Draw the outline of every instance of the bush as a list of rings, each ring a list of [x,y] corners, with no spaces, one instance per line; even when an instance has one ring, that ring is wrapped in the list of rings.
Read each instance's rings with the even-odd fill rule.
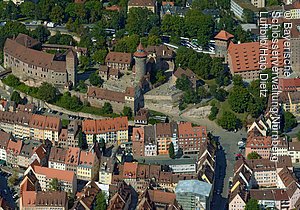
[[[8,85],[9,86],[14,87],[14,88],[20,85],[21,83],[19,79],[15,76],[11,74],[9,75],[5,78],[3,80],[4,84]]]

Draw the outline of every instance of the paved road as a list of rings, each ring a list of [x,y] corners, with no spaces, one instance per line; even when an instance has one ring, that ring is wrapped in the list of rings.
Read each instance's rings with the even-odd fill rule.
[[[173,120],[182,121],[189,121],[196,124],[203,125],[207,126],[208,131],[209,131],[215,136],[219,136],[220,138],[220,143],[222,146],[224,150],[224,154],[226,159],[226,171],[225,175],[223,191],[222,195],[223,199],[228,197],[228,186],[229,178],[233,176],[233,172],[235,160],[235,155],[240,152],[239,151],[237,144],[237,142],[241,140],[241,138],[245,138],[247,134],[245,130],[243,129],[235,133],[233,132],[229,132],[225,130],[220,127],[214,122],[211,121],[207,119],[200,119],[188,117],[183,117],[173,116],[172,118]]]
[[[228,182],[225,182],[224,184],[224,180],[226,173],[226,169],[227,165],[226,160],[225,153],[222,147],[220,145],[220,147],[216,154],[216,160],[215,179],[214,188],[213,199],[211,205],[211,209],[225,210],[227,206],[227,199],[226,197],[222,197],[221,193],[225,187],[227,184],[228,186]]]

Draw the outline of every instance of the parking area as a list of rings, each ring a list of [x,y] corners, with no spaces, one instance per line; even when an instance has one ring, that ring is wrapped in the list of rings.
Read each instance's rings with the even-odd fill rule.
[[[43,108],[37,108],[39,109],[35,112],[38,114],[49,116],[54,116],[62,118],[60,119],[71,120],[82,120],[85,118],[83,117],[72,115],[68,115],[62,112],[59,112],[54,110]]]

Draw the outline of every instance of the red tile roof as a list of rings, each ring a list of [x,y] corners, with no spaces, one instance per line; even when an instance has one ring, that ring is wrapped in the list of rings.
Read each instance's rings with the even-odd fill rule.
[[[25,47],[24,45],[20,44],[15,40],[9,39],[7,39],[4,46],[4,52],[10,55],[15,58],[20,60],[25,63],[29,64],[43,68],[50,69],[57,72],[66,72],[66,62],[64,61],[55,60],[55,55],[51,54]]]
[[[56,179],[69,182],[73,182],[75,175],[73,171],[64,171],[56,169],[45,167],[38,166],[34,165],[36,166],[32,166],[35,173],[40,175],[44,175],[49,179],[58,178]]]
[[[97,134],[110,132],[114,132],[124,130],[128,130],[128,121],[127,117],[119,117],[115,118],[112,118],[96,120],[84,120],[82,123],[82,129],[85,134]]]
[[[0,147],[1,149],[5,149],[5,151],[8,145],[8,143],[12,136],[11,135],[11,134],[5,132],[0,130]]]
[[[227,41],[235,37],[233,36],[235,35],[233,35],[229,33],[224,30],[221,30],[214,38],[214,39],[218,39]]]
[[[178,134],[180,138],[193,137],[200,138],[205,137],[207,133],[206,132],[206,127],[204,126],[197,126],[193,127],[191,122],[180,122],[178,126]]]
[[[79,163],[80,152],[80,148],[74,147],[69,147],[67,151],[66,157],[65,159],[65,163],[69,165],[72,165],[77,166]]]
[[[174,2],[164,1],[162,2],[162,6],[168,5],[175,6]]]
[[[173,204],[176,198],[176,197],[175,193],[167,192],[159,190],[148,190],[149,195],[151,200],[156,203],[169,204]]]
[[[50,153],[49,157],[49,161],[63,163],[65,163],[65,161],[67,154],[67,150],[66,150],[62,148],[52,147]]]
[[[131,0],[128,2],[128,6],[143,7],[147,7],[151,6],[154,7],[155,5],[155,1],[151,0]]]
[[[21,151],[22,147],[22,141],[20,140],[17,141],[9,140],[8,144],[7,149],[6,151],[10,152],[11,150],[15,155],[19,155]]]
[[[44,130],[46,130],[59,131],[60,127],[60,125],[61,121],[59,117],[46,116],[42,115],[33,114],[30,119],[29,124],[30,127],[39,129]]]
[[[228,49],[228,52],[231,65],[230,67],[233,72],[235,73],[247,71],[251,71],[260,70],[259,62],[260,50],[260,46],[259,42],[252,42],[239,44],[235,44],[231,42]],[[278,65],[279,67],[283,67],[283,46],[284,40],[280,39],[278,43]],[[271,54],[272,56],[271,49],[272,44],[270,40],[268,43],[268,49],[266,53],[267,55],[267,63],[266,67],[271,69],[272,62],[275,58],[271,59]]]
[[[62,129],[59,136],[59,140],[62,141],[67,141],[68,137],[68,129]]]
[[[22,198],[22,203],[23,205],[21,206],[26,207],[34,207],[36,204],[36,192],[34,191],[25,191],[24,193],[23,191]]]
[[[246,147],[253,148],[253,147],[258,148],[258,147],[261,148],[271,148],[272,146],[272,141],[270,136],[265,136],[267,137],[261,136],[250,136],[250,138],[247,138],[247,140]]]
[[[105,60],[106,63],[115,63],[126,64],[130,64],[132,59],[132,57],[131,53],[115,52],[109,52],[106,57]]]
[[[121,8],[117,5],[113,5],[109,7],[104,8],[107,10],[110,11],[120,11]]]
[[[143,57],[147,57],[147,53],[144,48],[141,42],[140,42],[135,53],[134,52],[134,57],[143,58]]]
[[[121,103],[125,103],[125,93],[121,92],[118,92],[105,89],[96,87],[89,86],[87,96],[103,100],[113,101]]]
[[[137,178],[138,163],[136,162],[134,163],[126,162],[124,163],[123,172],[123,178],[126,179],[133,179]]]
[[[300,78],[280,78],[279,81],[279,90],[282,91],[298,91],[296,90],[300,88]]]
[[[169,123],[157,123],[156,126],[156,136],[159,137],[171,137],[172,135],[171,124]]]
[[[85,151],[81,151],[80,156],[79,165],[86,165],[92,167],[96,166],[95,165],[96,160],[97,158],[96,153],[92,152]]]

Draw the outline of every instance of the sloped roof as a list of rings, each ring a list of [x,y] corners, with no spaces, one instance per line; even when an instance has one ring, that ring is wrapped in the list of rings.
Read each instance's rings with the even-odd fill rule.
[[[50,69],[57,72],[66,72],[66,63],[65,61],[61,61],[55,60],[55,55],[32,49],[20,44],[15,40],[9,39],[7,39],[4,46],[4,52],[25,63],[29,64],[43,68]]]
[[[46,167],[36,166],[32,166],[35,173],[42,175],[45,175],[48,179],[57,178],[59,180],[70,182],[74,182],[73,181],[75,175],[73,171],[64,171],[56,169]]]
[[[247,43],[235,44],[231,41],[228,48],[229,59],[231,60],[231,67],[230,65],[231,70],[235,73],[247,71],[251,71],[258,70],[260,69],[259,64],[260,49],[260,45],[259,42],[251,42]],[[283,55],[284,47],[283,45],[284,41],[283,39],[279,39],[278,44],[278,67],[283,67]],[[272,64],[272,63],[276,58],[272,58],[272,54],[271,50],[272,44],[269,40],[267,45],[268,49],[266,52],[267,55],[266,58],[267,61],[266,68],[271,68]]]
[[[231,34],[224,30],[222,30],[213,38],[216,39],[228,41],[230,39],[234,38],[234,35]]]

